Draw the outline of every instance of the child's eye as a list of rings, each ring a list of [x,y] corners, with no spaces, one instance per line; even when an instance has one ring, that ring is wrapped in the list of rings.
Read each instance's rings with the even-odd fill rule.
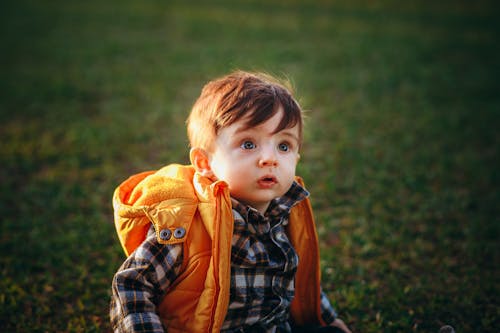
[[[286,152],[290,150],[290,147],[288,143],[281,143],[278,145],[278,149],[283,152]]]
[[[253,149],[257,146],[251,141],[248,141],[248,140],[242,143],[240,147],[244,149]]]

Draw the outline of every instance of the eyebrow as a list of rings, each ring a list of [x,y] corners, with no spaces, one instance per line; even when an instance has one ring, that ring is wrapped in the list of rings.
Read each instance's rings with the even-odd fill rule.
[[[291,128],[285,128],[277,132],[275,131],[273,131],[272,135],[280,133],[281,134],[291,138],[300,143],[299,137],[293,133],[291,132]],[[258,131],[254,128],[256,127],[250,127],[243,125],[242,125],[237,128],[236,129],[235,134],[240,134],[241,132],[252,131]]]
[[[277,133],[280,133],[284,135],[290,137],[298,142],[300,142],[298,136],[292,133],[285,128],[285,129],[282,130]],[[275,134],[277,134],[276,132]]]

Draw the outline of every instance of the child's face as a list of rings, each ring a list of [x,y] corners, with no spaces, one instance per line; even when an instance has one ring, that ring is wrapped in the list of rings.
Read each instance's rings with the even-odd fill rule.
[[[264,213],[269,205],[270,201],[285,194],[291,186],[294,180],[296,166],[299,159],[299,126],[284,129],[274,134],[282,118],[283,112],[281,108],[274,116],[256,127],[245,129],[246,119],[242,119],[220,130],[216,139],[213,152],[209,158],[210,167],[215,177],[228,183],[231,195],[238,200]]]

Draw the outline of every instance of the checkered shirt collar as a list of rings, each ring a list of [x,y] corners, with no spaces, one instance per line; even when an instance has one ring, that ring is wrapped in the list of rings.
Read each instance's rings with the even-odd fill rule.
[[[234,198],[231,198],[232,202],[232,209],[253,227],[249,229],[258,233],[268,233],[270,226],[279,223],[284,217],[288,217],[290,210],[297,204],[309,196],[309,192],[294,180],[291,187],[283,196],[273,199],[264,215],[254,208],[243,204]]]

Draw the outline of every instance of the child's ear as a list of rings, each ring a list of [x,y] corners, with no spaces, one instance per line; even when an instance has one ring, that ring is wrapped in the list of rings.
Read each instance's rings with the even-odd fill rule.
[[[208,153],[203,149],[201,148],[191,148],[190,153],[190,160],[196,171],[203,176],[209,178],[213,176],[213,173],[211,169],[210,164]]]

